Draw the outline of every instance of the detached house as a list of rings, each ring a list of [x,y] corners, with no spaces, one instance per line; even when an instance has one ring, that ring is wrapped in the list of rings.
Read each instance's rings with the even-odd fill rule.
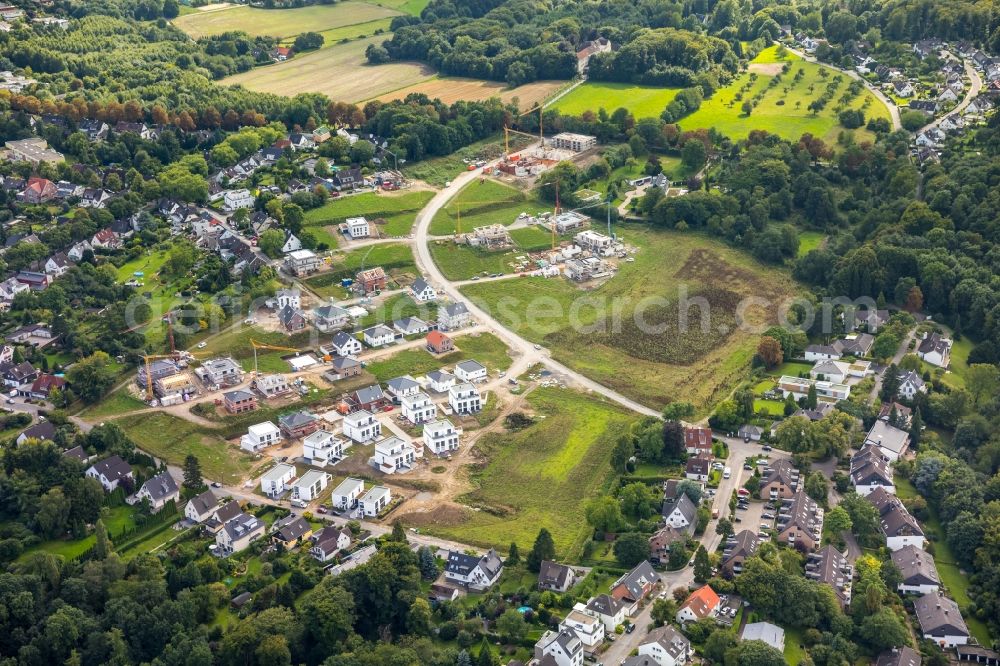
[[[431,372],[426,375],[430,387],[432,391],[440,393],[446,392],[456,384],[456,377],[448,372],[437,370]]]
[[[385,289],[388,281],[388,277],[382,267],[376,267],[358,272],[355,279],[356,284],[365,296],[374,292],[379,292]]]
[[[319,429],[303,438],[303,457],[311,461],[312,465],[323,466],[338,463],[345,455],[345,450],[351,446],[351,442],[338,438],[332,433],[323,429]]]
[[[711,465],[711,459],[704,456],[696,456],[687,461],[685,469],[685,478],[701,482],[707,482],[709,477]]]
[[[479,391],[472,384],[464,383],[454,385],[448,392],[448,398],[449,404],[456,414],[472,414],[481,411],[482,407],[482,400]]]
[[[676,616],[677,621],[682,624],[712,617],[717,614],[720,604],[720,598],[710,586],[705,585],[691,594],[678,609]]]
[[[560,593],[564,593],[574,586],[577,580],[576,574],[571,567],[547,560],[543,560],[541,564],[538,579],[538,589],[544,591],[551,591]]]
[[[270,497],[278,497],[291,487],[293,481],[296,477],[296,470],[294,466],[282,463],[273,467],[261,476],[261,490]]]
[[[663,511],[663,518],[666,525],[685,532],[689,534],[693,534],[697,521],[697,508],[694,503],[686,493],[681,493],[679,498],[672,503],[664,502]]]
[[[349,311],[338,306],[332,305],[326,305],[315,308],[312,312],[312,318],[314,326],[321,332],[330,332],[343,328],[351,323],[351,317]],[[360,352],[360,343],[358,347]]]
[[[643,640],[638,647],[639,657],[649,657],[659,666],[681,666],[686,663],[691,652],[691,645],[687,638],[672,626],[667,625],[653,629]]]
[[[424,303],[436,300],[437,294],[433,287],[427,281],[422,278],[418,278],[410,287],[410,294],[415,301],[419,303]]]
[[[281,430],[272,423],[268,421],[250,426],[247,434],[241,437],[240,448],[244,450],[256,453],[262,449],[279,443],[282,439]]]
[[[956,602],[944,596],[939,592],[933,592],[923,596],[914,603],[914,610],[918,620],[923,638],[932,641],[942,648],[951,648],[968,643],[970,634]]]
[[[285,257],[284,267],[293,275],[300,276],[308,275],[319,270],[323,262],[312,250],[300,249],[288,253]]]
[[[584,651],[582,642],[575,632],[569,629],[561,629],[557,632],[548,629],[536,643],[534,649],[534,658],[531,663],[540,666],[583,666],[584,660]]]
[[[437,407],[426,393],[418,392],[401,399],[401,408],[403,416],[414,425],[420,424],[437,418]]]
[[[355,239],[366,238],[370,236],[370,225],[366,218],[362,217],[354,217],[345,219],[344,227],[344,231],[350,238]]]
[[[468,324],[472,316],[463,302],[456,302],[439,309],[438,316],[438,322],[441,329],[448,330],[454,330],[462,327]]]
[[[362,331],[362,334],[365,344],[373,348],[378,348],[395,342],[395,332],[383,324],[379,324]]]
[[[907,431],[896,428],[881,420],[876,420],[864,441],[865,446],[869,445],[878,447],[881,452],[889,462],[894,462],[905,454],[909,446],[910,438]]]
[[[624,604],[628,615],[633,615],[638,608],[638,604],[648,596],[660,581],[660,577],[648,561],[643,561],[630,571],[615,582],[611,589],[611,596]]]
[[[926,334],[917,347],[917,355],[926,362],[939,367],[947,367],[950,363],[950,354],[952,343],[950,339],[942,337],[939,333]]]
[[[449,552],[444,574],[446,579],[450,582],[462,585],[472,590],[481,591],[487,590],[497,583],[503,571],[503,563],[495,550],[490,549],[484,556],[476,556],[454,551]]]
[[[390,488],[383,486],[376,486],[372,488],[359,499],[358,505],[364,515],[370,517],[377,517],[392,501]]]
[[[131,466],[120,457],[115,454],[94,464],[85,471],[86,476],[98,480],[107,492],[111,492],[118,488],[120,484],[130,484],[134,478]]]
[[[360,353],[363,348],[361,342],[353,336],[343,331],[338,331],[334,336],[329,348],[336,356],[354,356]]]
[[[901,581],[897,588],[900,592],[923,595],[939,591],[941,582],[933,557],[930,553],[912,545],[908,545],[891,553],[891,558],[893,563],[901,573]]]
[[[421,435],[425,449],[431,453],[440,456],[449,455],[459,449],[460,436],[463,430],[455,428],[447,418],[424,423]]]
[[[420,385],[414,378],[409,375],[392,378],[387,383],[386,392],[393,398],[395,402],[399,402],[402,398],[417,395],[420,391]]]
[[[454,343],[450,337],[439,331],[432,331],[427,335],[426,340],[428,351],[436,354],[440,354],[450,352],[455,349]]]
[[[239,414],[258,409],[257,397],[249,391],[241,389],[236,390],[223,393],[224,404],[227,411],[231,414]]]
[[[912,370],[900,373],[900,380],[898,392],[901,397],[911,400],[915,398],[918,393],[926,393],[927,389],[925,383],[919,374]]]
[[[255,516],[244,513],[240,513],[224,523],[216,536],[216,544],[220,553],[225,556],[244,550],[255,540],[264,534],[266,529],[265,523]]]
[[[351,536],[348,530],[330,526],[322,529],[312,534],[310,540],[312,544],[309,551],[311,556],[321,562],[326,562],[333,558],[336,554],[345,550],[351,545]]]
[[[618,626],[625,622],[626,614],[626,606],[617,599],[607,594],[602,594],[588,600],[586,605],[578,603],[574,608],[600,620],[605,626],[606,633],[614,632]]]
[[[374,454],[369,460],[370,465],[385,474],[403,473],[412,470],[416,456],[416,451],[412,445],[395,436],[390,436],[378,442],[375,446]]]
[[[343,433],[353,441],[359,443],[364,443],[376,439],[381,436],[381,422],[378,421],[371,412],[362,409],[344,416],[342,424]]]
[[[278,544],[287,549],[295,548],[299,544],[309,540],[312,535],[312,528],[309,522],[300,516],[290,515],[278,520],[272,525],[271,542]]]
[[[334,382],[344,379],[360,375],[362,369],[360,361],[354,358],[337,356],[331,360],[331,369],[322,375],[329,381]]]
[[[211,490],[207,490],[189,500],[185,508],[184,512],[187,519],[195,523],[203,523],[210,519],[218,507],[219,503],[218,499]]]
[[[455,366],[454,373],[457,378],[464,382],[480,382],[486,380],[488,376],[488,372],[486,367],[477,361],[470,359],[459,363]]]
[[[157,512],[170,501],[178,501],[180,496],[179,489],[174,479],[167,471],[145,481],[135,496],[136,501],[148,500],[153,512]]]
[[[331,495],[331,504],[335,510],[339,510],[344,511],[352,509],[357,506],[358,500],[364,492],[364,482],[360,479],[349,477],[336,486]]]

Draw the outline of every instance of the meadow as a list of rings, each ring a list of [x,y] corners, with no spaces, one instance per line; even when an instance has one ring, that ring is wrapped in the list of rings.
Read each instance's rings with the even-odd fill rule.
[[[405,350],[391,356],[368,363],[366,370],[383,382],[396,377],[408,374],[417,377],[446,366],[451,366],[463,360],[474,359],[486,366],[492,374],[498,371],[504,371],[510,367],[511,362],[506,345],[494,335],[486,333],[471,335],[462,335],[455,338],[456,351],[438,356],[431,354],[423,348]]]
[[[406,525],[421,525],[426,531],[468,543],[505,549],[513,541],[524,553],[530,548],[540,528],[545,527],[551,532],[560,559],[571,559],[577,555],[591,532],[584,519],[583,505],[603,489],[610,477],[609,460],[614,440],[627,429],[634,416],[601,399],[566,390],[539,388],[526,397],[536,422],[516,433],[488,433],[476,445],[476,452],[483,461],[470,469],[474,489],[459,500],[476,509],[457,513],[448,511],[404,516]]]
[[[413,179],[421,180],[438,187],[442,187],[456,175],[467,169],[467,163],[462,160],[479,159],[495,159],[504,153],[505,147],[502,137],[481,140],[459,149],[447,156],[435,157],[404,165],[401,169],[406,176]],[[509,147],[512,152],[531,144],[533,139],[520,135],[511,135],[509,142]]]
[[[379,65],[368,65],[364,52],[371,43],[380,44],[388,35],[379,35],[331,45],[293,58],[285,62],[259,67],[220,80],[222,85],[241,85],[253,91],[289,96],[305,92],[323,93],[333,100],[354,103],[370,99],[432,77],[436,72],[429,66],[412,62],[396,62]]]
[[[418,273],[410,246],[403,243],[386,243],[357,248],[348,252],[334,255],[332,261],[331,270],[306,278],[305,283],[319,295],[325,297],[341,298],[345,296],[345,289],[340,285],[343,278],[353,278],[362,266],[369,268],[381,266],[391,278],[396,279],[404,276],[415,277]]]
[[[776,307],[782,299],[795,293],[795,284],[785,272],[762,265],[746,255],[699,234],[650,230],[637,226],[618,227],[627,244],[639,247],[634,262],[620,264],[617,276],[587,293],[562,278],[524,278],[466,285],[461,291],[519,334],[550,349],[555,359],[643,404],[659,409],[679,396],[695,405],[699,414],[706,414],[712,404],[727,395],[745,374],[755,351],[757,336],[735,324],[736,303],[749,295],[770,300],[764,311],[751,308],[744,312],[744,323],[759,324],[776,320]],[[689,308],[690,328],[680,327],[680,296],[705,298],[709,306],[709,325],[702,332],[700,307]],[[637,325],[637,318],[656,327],[657,333],[643,333]],[[622,314],[616,327],[608,314],[617,311]]]
[[[681,119],[678,123],[683,130],[711,128],[732,139],[743,139],[753,130],[764,130],[793,141],[806,132],[832,143],[845,128],[839,124],[838,109],[852,79],[829,68],[802,60],[790,53],[780,56],[774,46],[762,52],[749,66],[748,71],[741,74],[729,85],[716,91],[712,97],[703,101],[700,108],[692,114]],[[864,88],[857,96],[844,104],[844,108],[863,109],[866,118],[890,118],[888,109]],[[820,97],[839,75],[841,79],[833,90],[830,100],[822,110],[815,113],[808,108],[812,102]],[[743,101],[752,99],[762,95],[748,117],[741,109]],[[775,86],[769,85],[785,62],[792,67]],[[858,140],[870,140],[872,133],[863,129],[852,130]],[[800,69],[803,73],[797,82],[794,78]]]
[[[292,37],[306,31],[318,32],[392,17],[403,13],[398,10],[367,3],[348,1],[332,4],[320,4],[288,9],[265,9],[246,6],[236,6],[224,9],[189,13],[174,20],[174,25],[195,39],[232,31],[242,31],[254,36],[266,35],[281,38]]]
[[[659,117],[677,93],[677,89],[607,82],[588,82],[576,88],[553,104],[552,108],[563,114],[577,116],[589,111],[596,113],[603,107],[609,114],[621,107],[628,108],[635,118],[650,117]]]
[[[510,89],[505,83],[460,77],[443,77],[432,79],[396,90],[378,97],[382,102],[405,98],[408,94],[423,94],[432,99],[439,99],[448,105],[458,101],[480,101],[499,96],[504,103],[510,103],[516,98],[520,109],[529,109],[543,102],[568,83],[564,81],[537,81]]]
[[[366,193],[333,199],[327,202],[324,206],[310,210],[305,214],[304,227],[334,227],[350,217],[366,217],[384,237],[395,237],[409,235],[417,214],[433,196],[434,192],[426,190],[417,190],[392,193]],[[336,235],[335,228],[328,231]],[[385,222],[379,224],[378,219]]]
[[[449,235],[457,232],[466,233],[477,227],[495,224],[510,225],[516,221],[519,214],[523,212],[534,214],[552,210],[553,206],[529,197],[525,192],[492,179],[474,181],[465,187],[445,206],[436,214],[429,226],[429,234],[437,236]]]

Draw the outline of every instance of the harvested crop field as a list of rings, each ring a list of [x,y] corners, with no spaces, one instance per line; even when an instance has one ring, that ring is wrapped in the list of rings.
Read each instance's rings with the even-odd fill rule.
[[[385,41],[386,34],[331,46],[296,57],[288,61],[255,69],[222,79],[222,85],[242,85],[251,90],[289,96],[305,92],[323,93],[335,101],[359,102],[434,76],[434,69],[421,63],[397,62],[381,65],[368,65],[364,52],[370,44]]]
[[[568,82],[564,81],[537,81],[511,89],[501,82],[454,77],[456,78],[438,78],[405,87],[380,96],[379,100],[386,101],[404,98],[411,93],[425,94],[432,99],[436,98],[447,104],[459,101],[478,101],[498,96],[506,103],[517,97],[521,109],[529,109],[538,103],[542,103]]]
[[[187,14],[174,20],[174,25],[195,39],[232,31],[242,31],[254,36],[266,35],[281,38],[291,37],[306,31],[319,32],[349,25],[358,24],[399,15],[400,11],[362,2],[347,1],[329,5],[318,5],[289,9],[266,9],[243,6],[235,6],[219,10]]]

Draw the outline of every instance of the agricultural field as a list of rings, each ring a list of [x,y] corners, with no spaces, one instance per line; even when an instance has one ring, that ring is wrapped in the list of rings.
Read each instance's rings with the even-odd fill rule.
[[[222,85],[241,85],[251,90],[290,97],[305,92],[323,93],[333,100],[353,103],[370,99],[432,77],[435,73],[432,67],[412,62],[396,62],[379,65],[368,65],[364,52],[370,44],[383,42],[388,35],[380,35],[343,43],[334,44],[293,58],[285,62],[256,68],[220,80]]]
[[[366,370],[382,381],[407,374],[417,377],[446,366],[452,366],[461,361],[469,359],[477,360],[488,368],[491,373],[508,369],[511,363],[507,347],[500,339],[489,333],[472,334],[455,337],[456,351],[439,356],[432,355],[423,348],[405,350],[386,358],[376,360],[369,363]]]
[[[585,82],[560,99],[551,107],[563,114],[577,116],[589,111],[596,113],[603,107],[609,114],[621,107],[628,108],[635,118],[652,117],[659,117],[666,107],[673,99],[679,89],[606,82]]]
[[[711,128],[732,139],[743,139],[753,130],[764,130],[790,140],[795,140],[808,132],[833,144],[841,131],[847,131],[838,123],[838,109],[852,79],[834,70],[802,60],[790,53],[779,59],[775,46],[762,52],[734,82],[718,91],[710,98],[703,101],[699,110],[679,121],[680,127],[685,130]],[[865,89],[845,104],[843,108],[862,109],[866,118],[890,118],[889,110],[871,93]],[[809,105],[821,96],[839,75],[841,79],[837,84],[827,105],[817,113],[809,110]],[[742,110],[742,101],[754,99],[759,94],[763,95],[747,117]],[[769,85],[787,61],[792,67],[773,88]],[[852,130],[858,140],[869,140],[873,135],[865,129]],[[803,72],[799,81],[794,80],[799,69]]]
[[[468,232],[477,227],[494,224],[511,225],[516,221],[519,214],[523,212],[534,214],[552,210],[553,206],[531,198],[525,192],[492,179],[487,179],[472,182],[468,185],[434,216],[428,231],[431,235],[440,236]]]
[[[414,93],[427,95],[431,99],[439,99],[448,105],[458,101],[480,101],[499,96],[504,103],[510,103],[516,98],[520,109],[530,109],[546,100],[568,83],[564,81],[538,81],[511,88],[500,82],[458,77],[446,77],[433,79],[395,90],[377,98],[382,101],[403,99],[408,95]]]
[[[293,37],[305,31],[317,32],[389,18],[403,13],[397,10],[362,2],[348,1],[332,4],[320,4],[288,9],[265,9],[246,6],[239,6],[187,14],[174,20],[174,25],[195,39],[235,31],[242,31],[254,36],[270,36],[280,38]]]
[[[769,300],[767,308],[749,307],[743,314],[745,323],[763,324],[775,321],[779,302],[796,293],[795,283],[781,270],[766,267],[746,255],[702,235],[629,226],[617,229],[627,243],[639,247],[634,263],[621,263],[616,277],[586,293],[564,279],[524,278],[466,285],[461,291],[519,334],[550,349],[557,360],[643,404],[660,409],[679,395],[694,404],[699,414],[706,414],[712,404],[725,396],[744,377],[757,345],[757,336],[737,326],[736,311],[741,300],[750,296]],[[705,311],[693,304],[689,309],[687,331],[681,326],[679,300],[684,293],[688,299],[703,297],[709,306]],[[610,313],[621,312],[618,326]],[[708,315],[708,325],[702,330],[702,315]],[[653,330],[639,327],[641,322]]]
[[[419,525],[426,531],[467,543],[505,548],[514,541],[524,553],[530,548],[540,527],[550,530],[560,559],[573,559],[591,532],[584,519],[583,504],[600,492],[610,478],[609,458],[614,442],[635,417],[612,404],[597,398],[566,390],[539,388],[527,397],[535,423],[516,433],[488,433],[475,446],[483,463],[470,469],[475,489],[459,499],[478,511],[443,511],[401,517],[407,525]]]
[[[349,217],[366,217],[384,237],[395,237],[409,235],[417,214],[435,194],[431,190],[414,190],[391,193],[365,193],[331,200],[323,206],[309,211],[305,214],[304,225],[314,231],[316,227],[329,227],[328,233],[335,236],[339,233],[335,227]]]
[[[205,477],[228,484],[238,484],[249,474],[255,464],[250,456],[223,440],[210,429],[161,411],[154,411],[113,420],[139,448],[173,465],[182,465],[186,456],[192,454],[198,457]]]
[[[367,268],[381,266],[392,279],[415,278],[418,273],[410,246],[403,243],[388,243],[361,247],[346,253],[336,254],[332,258],[331,270],[306,278],[304,282],[319,295],[325,297],[341,298],[345,296],[345,289],[340,285],[343,278],[353,278],[363,265]]]
[[[380,35],[384,38],[388,36],[391,24],[393,18],[383,18],[366,22],[338,27],[319,31],[324,40],[324,47],[331,47],[342,42]],[[293,46],[295,37],[289,37],[282,40],[281,44],[285,46]]]

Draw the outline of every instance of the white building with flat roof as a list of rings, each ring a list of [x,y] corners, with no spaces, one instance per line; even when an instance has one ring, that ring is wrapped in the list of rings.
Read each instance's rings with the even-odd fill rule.
[[[468,383],[462,383],[456,385],[449,389],[448,396],[449,404],[456,414],[470,414],[479,412],[482,408],[482,399],[480,393],[476,387]]]
[[[370,465],[385,474],[391,474],[407,472],[413,468],[416,456],[416,451],[412,444],[394,436],[390,436],[382,440],[375,445],[374,455],[369,460]]]
[[[582,152],[596,146],[597,142],[596,136],[586,135],[568,132],[562,132],[552,137],[551,142],[554,147],[569,150],[576,152]]]
[[[349,477],[336,486],[331,495],[331,503],[334,509],[341,510],[346,510],[353,509],[357,504],[359,499],[364,491],[364,482],[360,479]]]
[[[430,453],[440,456],[448,455],[458,450],[462,430],[456,427],[446,418],[425,423],[422,430],[422,439],[425,447]]]
[[[303,457],[311,461],[313,465],[323,466],[339,462],[344,456],[345,449],[351,447],[351,442],[337,437],[332,433],[324,429],[320,429],[306,436],[303,440]]]
[[[296,470],[294,466],[284,463],[280,463],[265,473],[261,478],[261,486],[262,492],[271,497],[275,497],[280,495],[291,487],[292,483],[296,477]]]
[[[343,434],[355,442],[360,443],[364,443],[376,439],[381,436],[382,428],[381,423],[376,419],[372,413],[365,410],[360,410],[344,416],[342,424]]]
[[[426,393],[422,392],[418,392],[414,394],[406,396],[401,399],[401,410],[404,417],[413,424],[418,424],[435,419],[437,415],[437,407]]]
[[[375,517],[385,509],[392,500],[390,489],[384,486],[375,486],[362,496],[358,503],[364,515],[370,517]]]
[[[325,472],[317,470],[309,470],[291,485],[292,498],[307,502],[317,499],[322,492],[327,486],[331,476]]]
[[[242,436],[240,442],[241,449],[251,452],[257,453],[262,449],[279,443],[282,439],[281,431],[277,426],[268,421],[250,426],[246,435]]]
[[[369,223],[365,217],[352,217],[345,220],[345,227],[347,234],[353,239],[366,238],[370,236],[370,227]]]

